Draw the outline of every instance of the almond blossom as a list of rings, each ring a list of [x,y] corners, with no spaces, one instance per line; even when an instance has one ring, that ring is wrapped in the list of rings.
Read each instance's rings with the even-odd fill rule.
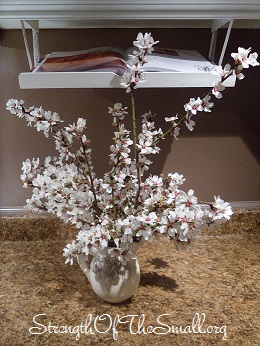
[[[197,113],[197,111],[203,111],[203,107],[202,105],[203,101],[198,97],[195,101],[195,98],[190,98],[190,100],[188,104],[187,102],[184,106],[185,111],[189,112],[189,111],[194,115],[198,114]]]
[[[212,94],[218,99],[222,98],[223,96],[221,93],[221,91],[225,90],[225,86],[223,85],[221,81],[217,82],[213,82],[213,85]]]
[[[174,127],[174,129],[172,133],[173,136],[175,140],[178,140],[178,137],[180,132],[180,128],[178,127]]]
[[[124,72],[122,76],[122,78],[120,84],[123,88],[125,88],[127,93],[128,93],[140,86],[140,82],[144,81],[144,77],[142,71],[134,71],[134,67],[133,69],[132,66],[129,65],[129,71]]]
[[[144,35],[141,33],[140,32],[137,36],[136,40],[133,43],[133,45],[137,47],[139,50],[144,52],[145,53],[152,53],[153,49],[154,51],[153,45],[158,43],[160,41],[154,41],[153,36],[152,38],[151,33],[145,33]]]
[[[259,62],[257,62],[258,55],[255,51],[255,53],[248,54],[251,52],[251,47],[247,49],[245,49],[241,47],[238,48],[238,53],[232,53],[231,55],[234,59],[237,65],[242,65],[243,68],[249,68],[250,65],[254,67],[255,66],[259,66]]]
[[[185,122],[185,124],[190,131],[193,131],[194,129],[195,123],[192,119],[191,121],[191,117],[189,116],[187,116]]]
[[[192,188],[186,192],[180,189],[186,179],[180,173],[157,174],[146,174],[152,164],[151,156],[160,153],[159,142],[169,135],[175,139],[179,137],[180,127],[183,123],[193,132],[195,124],[194,117],[200,112],[210,112],[214,104],[210,101],[212,93],[217,99],[222,97],[221,93],[225,88],[222,82],[234,73],[242,80],[242,67],[258,66],[256,53],[248,55],[250,51],[239,48],[238,53],[232,54],[236,64],[233,70],[228,64],[223,68],[218,66],[214,73],[220,75],[220,81],[215,83],[212,90],[201,98],[191,98],[184,106],[185,114],[165,118],[166,123],[171,126],[165,131],[156,127],[153,113],[149,112],[142,115],[142,123],[137,132],[137,127],[134,92],[143,79],[142,67],[146,60],[145,55],[153,51],[153,45],[159,42],[154,40],[150,33],[139,33],[133,45],[139,50],[134,52],[129,65],[129,70],[123,74],[121,84],[131,96],[132,118],[132,130],[127,129],[124,122],[125,118],[128,114],[127,108],[120,103],[115,103],[112,107],[108,107],[108,114],[112,115],[114,130],[110,147],[109,163],[110,169],[101,177],[97,177],[92,162],[91,142],[87,135],[87,121],[80,117],[72,124],[61,128],[62,121],[57,113],[34,107],[25,108],[23,100],[9,99],[5,107],[13,114],[24,119],[31,126],[42,132],[47,138],[52,132],[57,153],[55,157],[47,156],[42,164],[37,157],[23,162],[21,179],[25,188],[32,188],[32,196],[27,201],[27,207],[33,211],[53,213],[66,223],[72,224],[78,231],[76,238],[64,248],[64,255],[67,263],[73,264],[73,260],[80,253],[93,257],[96,268],[101,264],[102,254],[100,250],[107,248],[112,261],[118,261],[123,267],[131,257],[133,244],[140,246],[146,241],[150,242],[164,235],[177,242],[189,243],[194,235],[198,234],[202,225],[219,220],[228,220],[232,214],[231,206],[218,196],[214,198],[214,202],[203,202],[208,208],[202,207]]]
[[[218,75],[223,78],[227,77],[230,73],[232,74],[231,66],[230,64],[226,64],[223,69],[221,65],[217,66],[217,68],[216,69],[212,71],[212,74]]]
[[[23,106],[24,102],[24,100],[21,100],[19,101],[15,99],[9,99],[6,104],[6,109],[10,111],[11,113],[16,115],[20,118],[24,117],[25,115]]]
[[[124,120],[125,116],[128,114],[127,109],[127,107],[123,107],[121,103],[116,103],[115,102],[114,107],[108,107],[109,110],[108,113],[112,114],[113,118],[113,125],[117,125],[120,121]]]
[[[172,122],[170,123],[177,124],[174,122],[178,119],[178,115],[170,117],[165,117],[165,121],[168,122]]]
[[[210,102],[211,96],[209,95],[207,95],[203,98],[202,103],[203,111],[206,112],[211,112],[211,108],[215,105],[214,104],[213,102]]]

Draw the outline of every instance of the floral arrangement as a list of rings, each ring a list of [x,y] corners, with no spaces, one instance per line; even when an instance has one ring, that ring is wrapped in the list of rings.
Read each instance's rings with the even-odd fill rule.
[[[199,202],[192,189],[185,193],[180,188],[185,179],[181,174],[175,173],[164,175],[145,175],[152,163],[151,156],[160,152],[159,143],[171,134],[176,141],[180,131],[180,125],[185,124],[191,132],[195,127],[194,116],[201,111],[210,112],[214,105],[211,101],[212,94],[218,99],[222,97],[221,93],[225,88],[223,82],[232,75],[236,75],[238,79],[243,79],[242,69],[258,65],[256,53],[250,53],[251,49],[238,48],[238,53],[231,54],[235,61],[233,69],[229,64],[224,67],[217,66],[213,72],[221,78],[203,98],[192,98],[184,106],[184,113],[182,117],[176,116],[164,118],[170,127],[164,133],[161,128],[156,129],[153,114],[149,112],[143,115],[140,133],[137,132],[134,92],[141,84],[144,79],[142,68],[146,62],[147,54],[151,54],[156,43],[150,33],[139,33],[133,44],[137,49],[128,61],[128,71],[122,75],[121,84],[131,96],[131,107],[132,127],[131,132],[124,126],[124,120],[128,113],[127,107],[118,102],[107,110],[113,119],[112,124],[115,128],[109,163],[112,168],[101,178],[97,177],[92,164],[90,142],[84,133],[86,129],[86,119],[80,118],[69,126],[61,127],[62,121],[57,113],[34,107],[25,108],[24,102],[13,99],[7,101],[7,110],[21,118],[25,118],[29,125],[44,133],[47,138],[50,132],[54,135],[58,157],[46,157],[42,165],[37,158],[23,162],[21,179],[25,188],[32,187],[32,197],[27,202],[27,206],[33,211],[47,211],[72,224],[79,230],[75,240],[64,248],[65,263],[73,263],[73,259],[80,253],[90,256],[98,256],[101,249],[108,248],[110,255],[124,265],[131,256],[133,242],[140,244],[151,241],[163,235],[167,235],[178,242],[189,242],[193,234],[197,234],[203,225],[222,219],[229,219],[232,214],[231,206],[217,196],[212,203]],[[209,207],[201,207],[204,203]]]

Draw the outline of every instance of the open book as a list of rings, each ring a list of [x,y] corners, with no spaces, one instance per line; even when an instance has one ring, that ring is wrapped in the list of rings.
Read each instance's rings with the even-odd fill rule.
[[[127,63],[136,48],[132,48],[125,51],[115,47],[100,47],[83,51],[63,52],[54,52],[46,55],[32,71],[28,72],[24,72],[19,75],[20,89],[71,88],[121,88],[121,77],[124,71],[127,71]],[[190,50],[161,49],[156,47],[154,53],[146,55],[147,62],[142,68],[145,74],[144,82],[140,83],[140,87],[145,88],[192,87],[212,87],[213,82],[218,82],[220,77],[211,73],[217,66],[204,58],[199,52]],[[224,82],[226,86],[231,87],[235,85],[236,76],[232,76]]]
[[[54,52],[47,55],[36,67],[34,72],[71,72],[94,71],[108,71],[120,74],[127,70],[127,63],[133,53],[134,48],[124,51],[116,47],[99,47],[83,51],[63,52]],[[146,56],[147,62],[143,67],[143,72],[158,72],[162,71],[177,72],[191,72],[200,71],[211,72],[216,66],[205,59],[201,54],[196,51],[186,50],[176,50],[157,48],[153,53]]]
[[[126,62],[126,57],[125,52],[118,48],[114,47],[99,47],[83,51],[61,52],[54,52],[49,54],[36,66],[35,71],[40,72],[71,72],[94,71],[109,71],[117,73],[121,73],[127,69]]]

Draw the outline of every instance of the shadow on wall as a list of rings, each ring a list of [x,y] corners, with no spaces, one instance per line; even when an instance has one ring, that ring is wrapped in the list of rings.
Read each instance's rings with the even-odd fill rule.
[[[248,195],[253,200],[260,200],[260,169],[259,165],[245,144],[242,138],[238,136],[219,136],[213,137],[187,137],[182,140],[172,143],[172,147],[163,167],[162,171],[166,174],[173,171],[183,174],[186,179],[184,186],[184,190],[194,189],[195,193],[199,200],[212,201],[214,195],[220,195],[223,199],[231,201],[244,201],[249,200]]]

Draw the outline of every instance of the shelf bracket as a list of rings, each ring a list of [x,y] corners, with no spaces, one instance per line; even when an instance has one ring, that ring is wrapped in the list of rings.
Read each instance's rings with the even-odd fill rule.
[[[37,20],[21,20],[22,31],[25,45],[26,51],[27,56],[30,70],[31,70],[36,66],[39,61],[40,57],[39,42],[39,21]],[[33,50],[33,63],[32,61],[29,46],[25,27],[25,23],[29,25],[29,26],[32,30]]]
[[[39,40],[39,20],[21,20],[22,31],[29,65],[31,71],[38,63],[40,59]],[[225,39],[223,45],[220,57],[217,65],[221,65],[223,60],[226,49],[230,35],[234,20],[228,19],[223,19],[221,20],[212,20],[212,24],[211,33],[212,33],[209,52],[208,57],[210,61],[214,62],[215,58],[215,52],[216,48],[217,38],[218,29],[222,27],[229,22]],[[33,51],[33,63],[31,56],[27,36],[25,27],[25,23],[32,29]]]
[[[225,25],[225,24],[229,23],[225,39],[223,45],[220,57],[218,62],[218,66],[222,64],[225,53],[230,35],[234,20],[228,19],[226,20],[213,20],[212,22],[212,26],[211,33],[212,33],[210,46],[209,53],[209,60],[214,62],[215,58],[215,54],[217,39],[217,35],[218,29]]]

